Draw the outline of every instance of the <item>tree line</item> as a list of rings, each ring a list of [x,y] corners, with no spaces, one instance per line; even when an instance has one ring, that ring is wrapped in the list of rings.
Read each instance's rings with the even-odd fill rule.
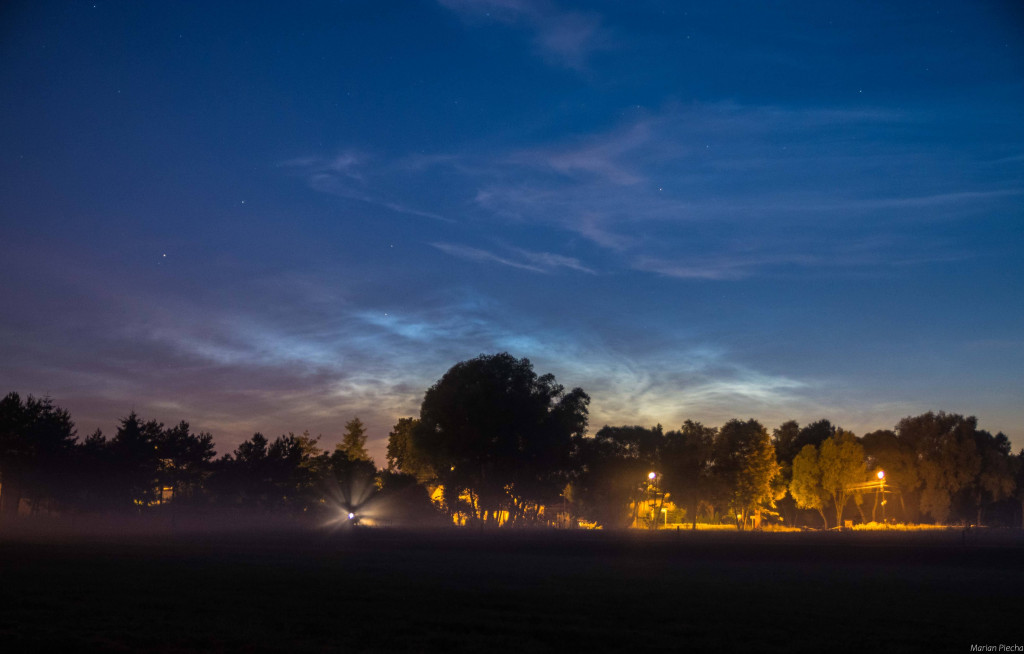
[[[1024,450],[1014,456],[1007,436],[978,429],[976,418],[938,412],[904,418],[892,428],[858,436],[824,419],[804,426],[790,420],[770,432],[757,419],[733,419],[715,428],[688,419],[677,430],[638,426],[606,426],[587,436],[589,397],[581,388],[564,389],[551,374],[538,375],[529,361],[501,353],[459,362],[426,391],[418,417],[400,418],[389,434],[386,467],[379,470],[366,452],[366,431],[357,417],[347,423],[341,443],[327,451],[309,433],[283,435],[271,440],[258,433],[218,459],[210,433],[194,433],[186,421],[170,427],[129,413],[110,439],[99,431],[79,440],[69,413],[50,401],[11,393],[0,401],[0,514],[14,514],[23,503],[33,511],[58,512],[248,511],[314,517],[376,514],[392,521],[441,521],[483,526],[593,523],[603,527],[656,526],[673,506],[675,521],[735,522],[741,528],[775,522],[789,525],[835,527],[847,520],[1019,525],[1024,508]]]

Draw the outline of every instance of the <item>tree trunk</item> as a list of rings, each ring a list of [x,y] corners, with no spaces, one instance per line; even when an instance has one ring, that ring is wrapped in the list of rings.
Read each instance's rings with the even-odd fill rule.
[[[653,530],[657,530],[659,521],[661,518],[661,510],[663,506],[664,500],[664,495],[663,493],[654,508],[653,512],[651,528]]]
[[[829,526],[827,520],[826,514],[823,508],[819,508],[818,511],[822,518],[825,531],[826,530],[828,530]]]
[[[692,527],[692,530],[695,532],[697,529],[697,513],[699,505],[699,501],[694,501],[693,504]]]

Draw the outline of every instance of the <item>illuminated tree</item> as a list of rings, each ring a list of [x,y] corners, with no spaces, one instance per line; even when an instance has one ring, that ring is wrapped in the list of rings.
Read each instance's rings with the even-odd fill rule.
[[[841,526],[843,511],[851,493],[847,490],[850,485],[863,482],[866,478],[866,469],[864,449],[851,432],[837,429],[835,435],[822,442],[818,449],[818,465],[821,472],[821,488],[831,497],[836,513],[836,526]]]
[[[826,500],[828,496],[821,482],[821,469],[818,462],[818,452],[816,446],[808,444],[795,456],[792,462],[792,480],[789,486],[789,491],[797,506],[802,509],[812,509],[818,511],[823,521],[824,528],[828,529],[828,522],[824,508]]]
[[[586,429],[589,398],[579,387],[567,393],[551,374],[538,377],[528,359],[516,359],[505,352],[457,363],[426,392],[421,408],[420,421],[413,432],[413,447],[436,472],[438,482],[444,486],[448,511],[460,511],[460,498],[465,492],[471,500],[464,508],[481,522],[494,520],[501,509],[509,509],[513,519],[535,516],[534,507],[557,499],[568,478],[573,437],[582,436]]]
[[[773,444],[767,430],[756,420],[741,421],[734,418],[720,428],[715,444],[715,456],[714,473],[724,485],[730,506],[736,511],[741,529],[751,515],[759,516],[762,507],[773,507],[775,495],[773,481],[779,471]]]

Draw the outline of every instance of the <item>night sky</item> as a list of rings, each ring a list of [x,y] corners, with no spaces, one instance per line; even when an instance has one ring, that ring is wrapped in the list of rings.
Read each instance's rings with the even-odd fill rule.
[[[370,451],[381,465],[388,430],[398,417],[416,415],[423,392],[455,362],[504,350],[591,394],[591,427],[757,418],[768,426],[826,418],[858,433],[893,426],[900,417],[937,409],[979,416],[980,427],[1024,445],[1024,18],[1020,3],[569,2],[518,0],[270,2],[4,2],[0,16],[0,391],[49,396],[72,412],[82,436],[101,426],[109,436],[128,412],[212,432],[222,454],[258,430],[270,436],[307,430],[332,447],[353,415],[369,425]]]

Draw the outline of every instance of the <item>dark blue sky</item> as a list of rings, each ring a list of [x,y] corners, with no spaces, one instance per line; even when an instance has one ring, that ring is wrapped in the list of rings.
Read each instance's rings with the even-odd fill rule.
[[[112,427],[128,411],[212,431],[223,453],[255,431],[322,433],[331,445],[354,414],[370,425],[371,451],[381,462],[387,431],[398,417],[416,414],[423,391],[459,359],[506,350],[592,395],[592,427],[756,417],[768,425],[827,417],[859,434],[930,409],[978,415],[982,427],[1024,443],[1024,14],[1018,3],[808,3],[562,2],[503,0],[163,3],[8,1],[0,13],[0,390],[50,395],[73,412],[82,432]]]

